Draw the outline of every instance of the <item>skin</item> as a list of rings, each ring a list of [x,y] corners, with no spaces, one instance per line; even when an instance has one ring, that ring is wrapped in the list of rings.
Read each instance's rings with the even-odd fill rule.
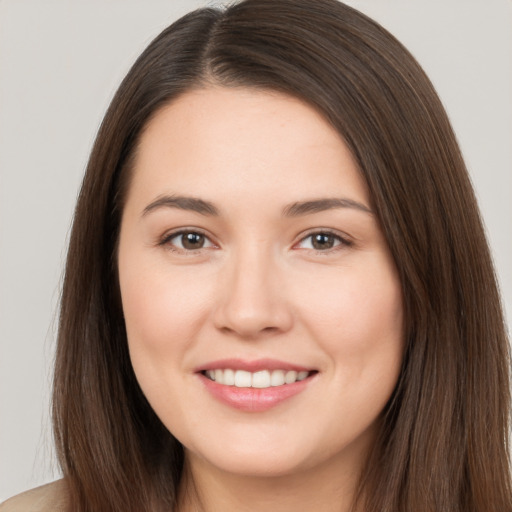
[[[374,438],[380,414],[392,394],[399,375],[403,348],[403,318],[401,288],[393,261],[370,204],[368,191],[350,152],[336,131],[309,105],[279,93],[213,86],[184,94],[153,116],[142,136],[122,220],[119,249],[119,276],[131,359],[140,386],[163,423],[185,447],[186,467],[180,510],[194,510],[200,500],[204,510],[348,510],[359,472]],[[317,370],[302,392],[263,412],[240,411],[214,398],[196,371],[199,366],[224,358],[258,359],[272,358]],[[218,216],[162,204],[163,196],[187,196],[210,202],[218,211]],[[326,198],[348,198],[348,205],[290,215],[290,204]],[[202,248],[185,249],[180,230],[205,234]],[[319,248],[313,247],[311,233],[335,233]]]

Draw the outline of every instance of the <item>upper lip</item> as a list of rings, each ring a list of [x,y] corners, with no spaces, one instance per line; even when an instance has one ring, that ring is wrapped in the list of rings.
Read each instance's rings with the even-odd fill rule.
[[[209,370],[221,369],[244,370],[252,373],[264,370],[284,370],[288,371],[293,370],[298,372],[303,371],[312,371],[315,369],[275,359],[268,359],[268,358],[253,360],[247,360],[232,358],[228,359],[217,360],[203,364],[195,369],[195,372],[203,372]]]

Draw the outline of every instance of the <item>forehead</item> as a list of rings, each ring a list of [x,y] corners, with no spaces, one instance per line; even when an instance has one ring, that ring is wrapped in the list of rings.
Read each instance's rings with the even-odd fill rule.
[[[295,98],[280,93],[242,88],[210,87],[185,93],[158,111],[149,122],[141,137],[134,165],[134,174],[131,188],[146,194],[181,193],[192,195],[215,195],[231,197],[233,193],[269,194],[269,186],[273,195],[292,196],[326,196],[331,189],[356,195],[358,200],[367,200],[367,191],[352,155],[338,133],[313,107]],[[291,197],[296,201],[304,197]]]

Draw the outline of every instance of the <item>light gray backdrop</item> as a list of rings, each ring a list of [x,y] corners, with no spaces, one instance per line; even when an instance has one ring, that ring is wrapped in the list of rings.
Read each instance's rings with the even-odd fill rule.
[[[75,198],[95,133],[113,92],[135,58],[159,31],[185,12],[202,5],[216,3],[197,0],[90,0],[81,3],[68,0],[0,0],[0,501],[13,494],[58,477],[54,462],[48,411],[58,297],[67,237]],[[511,0],[354,0],[350,3],[382,23],[404,43],[420,61],[437,88],[455,127],[478,195],[491,242],[509,318],[512,310],[512,11]]]

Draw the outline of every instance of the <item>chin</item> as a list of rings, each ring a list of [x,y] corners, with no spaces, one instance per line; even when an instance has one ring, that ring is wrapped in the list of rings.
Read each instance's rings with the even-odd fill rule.
[[[307,469],[312,464],[308,462],[307,457],[301,457],[296,450],[283,450],[271,452],[264,450],[260,450],[256,453],[246,450],[239,450],[221,454],[216,452],[210,453],[196,454],[192,455],[192,459],[201,458],[203,464],[213,467],[222,472],[243,477],[264,478],[273,478],[289,476]]]

